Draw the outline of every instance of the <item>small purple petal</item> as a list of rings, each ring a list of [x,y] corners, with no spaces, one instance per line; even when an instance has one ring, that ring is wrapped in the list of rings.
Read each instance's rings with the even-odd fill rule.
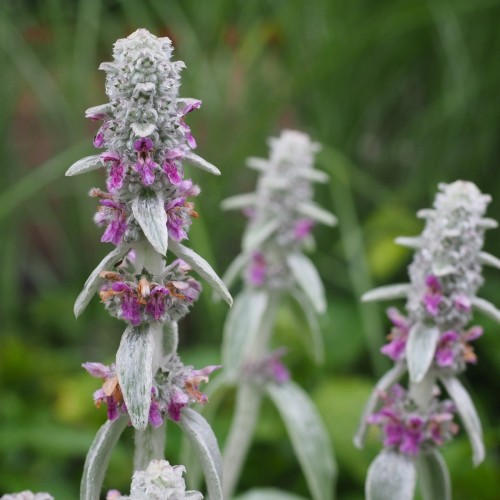
[[[163,164],[163,170],[169,179],[170,182],[174,185],[180,185],[182,181],[182,178],[179,173],[175,164],[175,162],[168,162],[168,161]]]
[[[110,397],[106,397],[107,408],[107,412],[108,420],[112,421],[116,420],[119,416],[119,413],[118,408],[114,399],[112,396],[108,396]]]
[[[440,305],[442,301],[442,297],[440,295],[436,295],[426,294],[423,299],[424,304],[427,311],[427,312],[433,316],[436,316],[439,312],[439,305]]]
[[[392,307],[387,309],[386,313],[388,317],[392,324],[401,330],[405,332],[409,332],[409,326],[408,319],[399,312],[397,308]]]
[[[436,276],[431,274],[427,276],[425,280],[425,284],[434,292],[440,292],[441,290],[441,285],[439,280]]]
[[[294,232],[294,236],[295,240],[299,241],[304,239],[311,234],[311,232],[314,226],[314,221],[310,219],[300,219],[295,222]]]
[[[82,364],[82,366],[88,373],[94,377],[101,378],[108,378],[114,376],[114,370],[110,367],[97,362],[87,362]]]
[[[132,325],[136,326],[141,323],[140,305],[136,297],[129,294],[125,294],[122,298],[121,306],[122,316],[123,319],[130,322]]]
[[[473,327],[468,330],[468,331],[464,332],[463,337],[465,341],[471,341],[475,340],[480,337],[483,333],[483,328],[479,326],[473,326]]]
[[[262,252],[256,251],[252,254],[250,263],[247,269],[246,277],[249,283],[255,286],[262,286],[265,282],[267,271],[267,264],[264,256]]]
[[[119,245],[122,241],[122,240],[127,228],[127,224],[120,216],[119,218],[112,220],[106,229],[101,238],[101,242],[110,242],[115,245]]]
[[[188,99],[186,105],[183,109],[180,116],[184,116],[189,113],[196,109],[200,109],[202,102],[201,100],[193,99]]]
[[[168,159],[173,160],[182,158],[185,154],[183,150],[179,148],[175,148],[171,150],[170,150],[166,153],[165,158]]]
[[[184,407],[188,404],[189,400],[188,396],[183,393],[179,391],[175,391],[171,398],[170,402],[169,402],[167,411],[171,419],[177,423],[180,419],[180,413],[183,407]]]
[[[148,137],[144,137],[146,138],[142,138],[135,141],[133,146],[136,151],[141,152],[147,152],[152,150],[154,145],[153,141]]]
[[[399,360],[403,358],[405,354],[406,343],[406,339],[397,338],[384,345],[379,351],[384,354],[390,358],[395,361]]]
[[[149,421],[154,428],[156,428],[162,425],[163,424],[163,420],[158,402],[154,400],[152,400],[149,412]]]

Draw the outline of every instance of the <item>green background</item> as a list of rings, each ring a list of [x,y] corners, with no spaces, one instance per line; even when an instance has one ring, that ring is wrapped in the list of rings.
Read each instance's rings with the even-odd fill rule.
[[[200,216],[191,229],[190,244],[222,274],[238,251],[245,221],[239,214],[221,212],[221,199],[254,189],[255,173],[243,167],[247,156],[267,156],[266,138],[286,127],[305,131],[324,146],[316,165],[330,174],[332,182],[317,189],[317,201],[340,218],[338,228],[316,227],[317,251],[312,255],[327,288],[329,307],[321,322],[326,348],[326,363],[319,368],[303,354],[309,335],[285,307],[278,320],[276,342],[290,346],[286,360],[295,378],[314,398],[331,434],[339,467],[337,490],[339,499],[361,499],[367,466],[381,447],[374,433],[364,451],[354,449],[351,437],[372,384],[391,364],[378,352],[389,326],[382,306],[360,306],[358,297],[372,286],[404,281],[412,253],[393,244],[395,235],[417,235],[423,227],[414,212],[430,205],[439,182],[469,179],[493,197],[488,215],[500,220],[500,63],[499,0],[264,0],[23,1],[3,0],[0,7],[0,421],[0,491],[49,490],[58,499],[76,499],[85,453],[106,413],[93,407],[92,392],[100,385],[79,366],[86,361],[112,362],[124,324],[109,318],[96,299],[77,321],[71,308],[84,280],[110,247],[99,243],[101,232],[92,222],[96,202],[86,196],[90,187],[104,185],[99,172],[65,179],[64,172],[75,160],[93,153],[92,137],[98,127],[84,118],[85,109],[105,102],[103,73],[96,70],[100,62],[110,60],[113,42],[140,27],[173,39],[176,58],[186,62],[180,95],[199,98],[204,106],[187,119],[198,142],[198,154],[220,167],[222,177],[191,172],[203,191],[196,204]],[[443,452],[450,467],[455,499],[493,499],[500,488],[499,460],[500,402],[497,381],[500,375],[500,334],[498,326],[478,316],[487,333],[477,342],[478,364],[470,369],[464,379],[472,394],[484,425],[487,459],[478,469],[472,469],[470,448],[463,432]],[[307,496],[307,489],[275,409],[266,406],[240,487],[275,485]],[[213,304],[206,285],[204,295],[181,325],[181,356],[198,367],[218,362],[222,325],[227,308],[221,303]],[[113,457],[105,486],[128,491],[133,443],[128,430]],[[487,269],[482,296],[500,305],[500,273]],[[232,400],[229,396],[212,425],[222,437],[230,421]],[[180,436],[173,426],[166,453],[172,463],[179,463]],[[487,235],[486,250],[500,255],[499,229]]]

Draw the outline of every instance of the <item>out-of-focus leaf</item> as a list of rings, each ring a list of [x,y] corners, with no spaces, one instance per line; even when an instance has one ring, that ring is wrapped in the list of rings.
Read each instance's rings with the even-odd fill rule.
[[[100,159],[100,155],[93,155],[82,158],[69,167],[65,174],[67,176],[72,176],[77,175],[95,170],[103,166],[103,165]]]
[[[429,452],[423,453],[418,457],[416,462],[419,488],[425,500],[432,500],[436,499],[443,500],[451,500],[451,484],[447,465],[438,450],[432,450]]]
[[[305,500],[305,498],[280,490],[273,488],[255,488],[251,490],[234,498],[234,500],[299,500]]]

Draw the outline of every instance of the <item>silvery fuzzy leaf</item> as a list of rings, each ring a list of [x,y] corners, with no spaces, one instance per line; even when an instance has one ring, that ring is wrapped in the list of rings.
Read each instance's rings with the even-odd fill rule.
[[[269,168],[269,164],[270,164],[268,159],[257,157],[250,157],[246,159],[246,164],[248,167],[261,172],[265,172]]]
[[[261,329],[264,317],[269,301],[269,297],[268,293],[262,290],[246,289],[236,297],[233,307],[228,314],[224,325],[222,351],[222,363],[225,372],[229,378],[234,377],[238,372],[244,359],[249,355],[248,348],[252,348]]]
[[[150,323],[137,326],[128,326],[123,334],[116,356],[116,369],[119,383],[130,418],[132,424],[136,429],[144,430],[148,424],[151,401],[151,391],[153,384],[153,363],[155,347],[157,343],[157,338],[161,333],[161,326]]]
[[[121,415],[117,420],[105,422],[98,431],[91,445],[86,457],[81,483],[80,500],[94,500],[99,499],[104,479],[112,452],[120,436],[128,424],[129,420],[126,415]]]
[[[184,261],[196,272],[204,279],[205,279],[215,292],[219,294],[223,300],[227,302],[229,306],[232,306],[233,300],[226,286],[207,261],[191,249],[178,242],[171,241],[170,245],[170,249],[176,256]]]
[[[102,62],[99,66],[99,68],[98,69],[103,71],[115,73],[119,71],[119,68],[112,62]]]
[[[219,500],[223,498],[222,491],[222,460],[216,438],[211,428],[207,422],[201,415],[191,408],[185,407],[181,412],[181,416],[179,425],[191,444],[195,450],[204,474],[207,487],[208,495],[207,500]]]
[[[418,383],[422,381],[431,366],[440,335],[439,327],[433,326],[428,326],[421,323],[417,323],[412,326],[410,330],[406,347],[406,358],[411,382]]]
[[[254,488],[234,498],[234,500],[301,500],[307,500],[303,497],[299,496],[289,493],[285,491],[274,488]]]
[[[153,123],[143,123],[135,122],[131,124],[131,127],[135,135],[142,138],[143,137],[147,137],[149,136],[155,131],[156,127]]]
[[[295,253],[287,256],[287,262],[296,281],[305,294],[307,295],[317,312],[321,314],[326,311],[326,304],[325,291],[319,274],[311,260],[301,253]]]
[[[419,249],[421,246],[422,242],[420,237],[398,237],[395,239],[395,243],[401,246],[403,246],[412,249]]]
[[[291,295],[296,301],[303,312],[307,322],[311,336],[312,351],[314,359],[318,364],[323,364],[324,360],[325,348],[322,334],[313,305],[307,295],[305,295],[300,289],[296,289],[291,292]],[[309,342],[307,342],[308,346]]]
[[[396,284],[378,287],[369,291],[362,295],[361,300],[363,302],[382,301],[406,298],[411,286],[408,282],[403,284]]]
[[[314,500],[331,500],[333,491],[336,469],[329,437],[319,414],[305,391],[290,380],[288,383],[280,385],[272,384],[266,384],[267,393],[278,410],[288,431],[293,447],[306,478],[311,495]]]
[[[440,379],[456,406],[469,438],[473,452],[473,463],[476,467],[485,459],[485,452],[483,440],[483,435],[481,423],[479,417],[472,401],[467,391],[456,377],[441,377]]]
[[[225,498],[232,498],[254,435],[256,426],[258,422],[263,395],[261,384],[243,382],[239,385],[236,397],[236,402],[233,420],[229,433],[224,443],[223,458],[223,469],[224,473],[223,482],[223,492]]]
[[[222,277],[223,281],[229,289],[233,285],[235,281],[242,273],[246,264],[247,264],[249,259],[249,255],[241,253],[231,263]]]
[[[436,212],[434,209],[422,209],[418,211],[417,210],[416,216],[419,218],[429,218],[435,216]]]
[[[110,267],[124,257],[129,250],[128,246],[123,245],[121,246],[117,246],[114,250],[104,257],[85,282],[84,287],[75,301],[74,310],[75,317],[78,317],[88,304],[97,291],[102,282],[102,278],[100,277],[100,273],[105,270],[110,270]]]
[[[487,316],[496,321],[500,323],[500,310],[496,308],[493,304],[486,300],[478,297],[473,297],[471,301],[473,307]]]
[[[192,152],[188,152],[188,153],[184,155],[183,159],[184,159],[193,166],[205,171],[214,175],[220,175],[221,173],[219,169],[201,157]]]
[[[112,112],[113,107],[111,103],[106,103],[104,104],[95,106],[88,108],[85,112],[85,116],[88,117],[97,114],[103,114],[108,115]]]
[[[500,261],[497,257],[486,252],[480,252],[479,255],[479,261],[481,265],[485,265],[493,267],[500,269]]]
[[[221,204],[222,209],[227,210],[237,210],[251,206],[255,205],[256,199],[256,194],[252,192],[252,193],[241,194],[230,197],[224,200]]]
[[[364,408],[359,427],[354,438],[354,443],[356,447],[361,449],[364,445],[365,438],[368,425],[367,420],[368,416],[374,413],[380,396],[381,392],[386,391],[401,378],[406,371],[406,366],[402,363],[396,363],[393,368],[386,372],[376,384]]]
[[[314,182],[323,183],[327,183],[329,179],[329,175],[320,170],[312,169],[303,169],[298,172],[299,176],[310,181]]]
[[[163,200],[158,196],[150,192],[145,192],[132,201],[132,211],[134,216],[141,228],[145,236],[156,251],[162,255],[166,254],[168,247],[167,215],[165,209]]]
[[[478,226],[484,229],[494,229],[498,227],[498,224],[496,220],[489,218],[482,218],[479,223]]]
[[[368,471],[365,487],[366,500],[412,500],[414,496],[416,481],[416,468],[414,462],[406,456],[392,451],[385,451],[380,452],[371,464]]]
[[[438,277],[442,277],[456,272],[456,269],[448,258],[440,257],[433,259],[432,266],[432,274]]]
[[[338,221],[336,216],[319,206],[311,202],[299,202],[296,208],[300,214],[313,220],[324,224],[330,226],[335,226]]]
[[[262,224],[251,224],[246,231],[243,237],[242,246],[245,253],[260,248],[265,241],[278,229],[279,223],[276,219],[272,219]]]
[[[103,166],[103,165],[100,159],[100,155],[92,155],[83,158],[74,163],[65,173],[66,176],[72,176],[92,171],[97,169]]]
[[[451,483],[448,468],[441,454],[436,450],[432,450],[428,452],[420,454],[416,460],[417,472],[419,488],[424,500],[452,500],[451,489]]]

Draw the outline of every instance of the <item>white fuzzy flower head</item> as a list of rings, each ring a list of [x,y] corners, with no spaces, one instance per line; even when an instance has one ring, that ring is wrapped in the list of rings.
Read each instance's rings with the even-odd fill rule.
[[[184,466],[171,466],[167,460],[153,460],[145,471],[138,471],[134,473],[132,482],[130,500],[199,500],[203,498],[201,493],[194,491],[186,491],[185,481],[182,476],[185,472]]]
[[[54,497],[47,493],[34,493],[28,490],[18,493],[6,494],[1,497],[0,496],[0,500],[54,500]]]
[[[483,246],[485,229],[489,226],[488,219],[483,219],[490,197],[481,193],[474,184],[464,181],[457,181],[451,184],[439,184],[440,193],[435,198],[434,209],[420,211],[418,215],[426,219],[426,225],[421,237],[420,246],[409,269],[412,286],[408,299],[407,307],[411,320],[425,321],[432,318],[442,330],[463,328],[471,319],[471,303],[483,281],[481,273],[480,253]]]

